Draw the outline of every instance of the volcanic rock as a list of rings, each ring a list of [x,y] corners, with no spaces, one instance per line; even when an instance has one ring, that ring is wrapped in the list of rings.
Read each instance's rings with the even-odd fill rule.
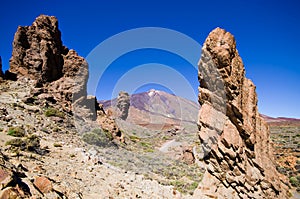
[[[63,55],[67,55],[68,51],[62,44],[61,37],[61,33],[58,28],[58,21],[54,16],[50,17],[43,15],[37,17],[31,26],[24,26],[26,27],[19,26],[17,31],[15,34],[13,44],[13,51],[12,56],[10,60],[10,71],[24,76],[28,76],[31,78],[36,79],[42,82],[50,82],[58,79],[63,76],[63,68],[64,62]]]
[[[34,181],[35,188],[36,187],[37,187],[39,191],[43,193],[43,194],[51,192],[53,188],[51,181],[46,177],[44,176],[39,176],[41,177],[36,177]]]
[[[58,27],[58,22],[56,18],[52,16],[40,15],[36,19],[31,26],[27,26],[23,27],[19,26],[15,34],[13,44],[13,52],[10,61],[10,66],[9,73],[14,74],[19,78],[27,78],[35,81],[35,88],[31,91],[32,95],[28,98],[36,98],[43,99],[46,101],[45,105],[57,106],[67,112],[76,114],[81,120],[90,119],[95,120],[96,116],[96,111],[87,110],[87,93],[86,89],[88,77],[88,65],[85,59],[77,54],[75,50],[70,50],[62,44],[61,37],[61,33]],[[87,114],[82,115],[82,113],[91,112]]]
[[[199,91],[199,102],[202,106],[200,111],[198,124],[200,141],[202,146],[202,154],[200,155],[205,161],[207,168],[203,180],[194,194],[200,198],[209,198],[213,197],[220,198],[288,198],[288,188],[283,182],[284,179],[276,170],[274,163],[273,151],[269,136],[269,129],[258,113],[257,102],[257,95],[255,90],[255,86],[252,81],[246,78],[244,66],[236,48],[236,42],[234,36],[228,32],[219,28],[215,28],[208,36],[203,46],[201,58],[199,64],[199,80],[200,84]]]
[[[126,92],[121,91],[118,96],[117,101],[117,106],[121,113],[120,114],[120,118],[124,120],[126,120],[128,116],[129,109],[130,103],[130,98],[128,93]]]

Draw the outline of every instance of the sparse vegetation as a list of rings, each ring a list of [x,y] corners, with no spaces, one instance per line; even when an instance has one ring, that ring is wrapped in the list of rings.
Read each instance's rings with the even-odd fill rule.
[[[56,147],[62,147],[62,144],[58,143],[54,143],[53,146]]]
[[[279,172],[287,176],[291,185],[296,188],[299,193],[300,191],[300,178],[299,173],[300,163],[299,156],[300,158],[299,149],[300,136],[299,138],[300,126],[287,125],[289,126],[270,126],[271,134],[271,138],[275,145],[276,159],[277,167],[276,167]]]
[[[62,118],[64,118],[64,113],[54,108],[49,107],[49,108],[46,109],[44,115],[45,113],[45,116],[49,117],[54,116]]]
[[[299,183],[300,183],[296,177],[290,177],[290,182],[292,186],[297,187],[300,185]]]
[[[94,129],[93,131],[85,133],[82,137],[83,141],[84,141],[89,144],[99,146],[108,146],[108,145],[112,139],[112,135],[109,132],[101,130],[102,129]]]
[[[5,145],[10,146],[12,147],[10,149],[15,152],[18,151],[24,151],[35,152],[39,153],[43,150],[40,149],[40,139],[37,135],[31,134],[33,135],[28,135],[27,137],[19,138],[15,138],[10,140],[5,143]]]
[[[24,131],[23,127],[10,127],[8,130],[7,135],[8,135],[16,137],[24,137],[25,135],[25,129]]]
[[[182,193],[188,193],[188,194],[192,195],[195,189],[197,188],[198,184],[197,182],[187,182],[183,180],[174,180],[176,181],[172,181],[171,184],[176,189]]]
[[[139,137],[134,135],[130,135],[129,138],[132,142],[136,142],[140,141],[140,138]]]
[[[12,139],[6,142],[5,145],[9,145],[13,147],[21,147],[26,145],[25,141],[20,138],[14,138],[16,139]]]

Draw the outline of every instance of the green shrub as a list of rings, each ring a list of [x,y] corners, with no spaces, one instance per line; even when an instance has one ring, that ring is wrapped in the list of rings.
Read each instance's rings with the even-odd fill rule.
[[[5,145],[9,145],[15,147],[25,147],[26,146],[26,142],[20,138],[17,138],[9,140],[5,143]]]
[[[151,145],[151,144],[147,142],[142,142],[144,141],[140,142],[140,145],[147,148],[152,146]]]
[[[49,117],[54,116],[62,118],[64,118],[64,113],[59,111],[60,110],[58,110],[54,108],[47,108],[44,114],[45,114],[45,116]]]
[[[84,141],[89,144],[93,145],[102,146],[107,146],[109,143],[112,137],[113,136],[109,136],[109,134],[112,135],[108,132],[104,132],[103,130],[99,129],[94,129],[93,131],[85,133],[82,137],[83,141]]]
[[[40,146],[40,138],[38,136],[34,135],[30,135],[24,138],[17,138],[7,141],[5,145],[10,145],[12,148],[21,150],[22,151],[26,150],[29,151],[35,151],[35,152],[39,150]]]
[[[25,135],[25,130],[21,127],[10,127],[8,130],[7,135],[13,136],[16,137],[24,137]]]
[[[176,180],[171,182],[171,185],[173,185],[175,189],[176,189],[182,193],[188,193],[192,195],[194,191],[198,186],[198,183],[196,182],[188,183],[184,181],[178,180]]]
[[[300,186],[300,184],[297,178],[295,177],[290,177],[290,182],[292,186],[296,187]]]
[[[131,141],[136,142],[140,140],[140,138],[139,137],[134,135],[130,135],[129,137]]]
[[[113,138],[112,133],[105,129],[101,130],[103,129],[94,129],[93,132],[97,132],[98,135],[102,136],[103,134],[103,132],[107,139],[108,138],[109,140],[113,140]]]
[[[26,139],[26,149],[29,151],[37,151],[40,147],[40,139],[37,135],[31,134],[33,135],[29,135]]]
[[[62,144],[58,143],[54,143],[53,146],[56,147],[62,147]]]

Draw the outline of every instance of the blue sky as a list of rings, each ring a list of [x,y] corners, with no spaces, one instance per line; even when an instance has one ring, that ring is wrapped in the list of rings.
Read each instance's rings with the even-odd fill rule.
[[[53,15],[58,17],[63,43],[68,47],[76,50],[81,56],[86,57],[99,44],[114,35],[127,30],[144,27],[161,27],[171,29],[182,33],[202,44],[210,31],[217,27],[221,27],[235,35],[239,52],[242,58],[249,78],[253,80],[256,85],[259,98],[259,109],[261,113],[273,116],[300,117],[300,110],[299,106],[300,98],[300,49],[300,4],[297,0],[277,1],[240,1],[160,1],[156,0],[148,1],[135,1],[131,0],[123,1],[91,1],[87,0],[83,1],[33,0],[29,1],[11,1],[1,2],[0,21],[1,30],[0,39],[0,52],[5,70],[7,69],[12,50],[12,40],[18,25],[30,25],[39,14]],[[112,85],[126,73],[138,65],[150,63],[160,63],[172,67],[186,78],[196,91],[198,85],[196,70],[183,59],[171,53],[153,49],[136,50],[121,56],[112,63],[103,74],[103,78],[99,82],[99,87],[96,93],[100,99],[110,98]],[[150,87],[147,85],[140,85],[138,92]],[[156,89],[160,86],[153,84]]]

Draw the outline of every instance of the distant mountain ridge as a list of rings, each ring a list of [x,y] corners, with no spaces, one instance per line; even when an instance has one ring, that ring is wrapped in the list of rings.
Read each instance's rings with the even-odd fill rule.
[[[271,126],[289,125],[293,125],[300,126],[300,119],[296,118],[281,117],[277,117],[277,118],[272,117],[262,114],[261,113],[261,117]]]
[[[129,122],[143,126],[148,125],[156,125],[175,126],[179,126],[183,123],[196,124],[199,107],[198,103],[162,91],[152,89],[147,92],[139,93],[130,95],[130,103],[129,114],[127,120]],[[111,100],[99,101],[103,106],[105,110],[111,110],[116,113],[116,98]]]
[[[140,125],[144,126],[151,123],[152,125],[165,123],[166,126],[171,126],[178,125],[182,122],[193,124],[196,124],[197,120],[198,111],[200,107],[198,103],[160,90],[151,89],[150,91],[130,95],[130,102],[129,115],[127,121]],[[300,119],[295,118],[281,117],[276,118],[261,114],[263,118],[269,125],[274,126],[288,124],[300,125]],[[116,98],[111,100],[102,100],[98,103],[103,104],[104,110],[111,110],[116,109]]]

